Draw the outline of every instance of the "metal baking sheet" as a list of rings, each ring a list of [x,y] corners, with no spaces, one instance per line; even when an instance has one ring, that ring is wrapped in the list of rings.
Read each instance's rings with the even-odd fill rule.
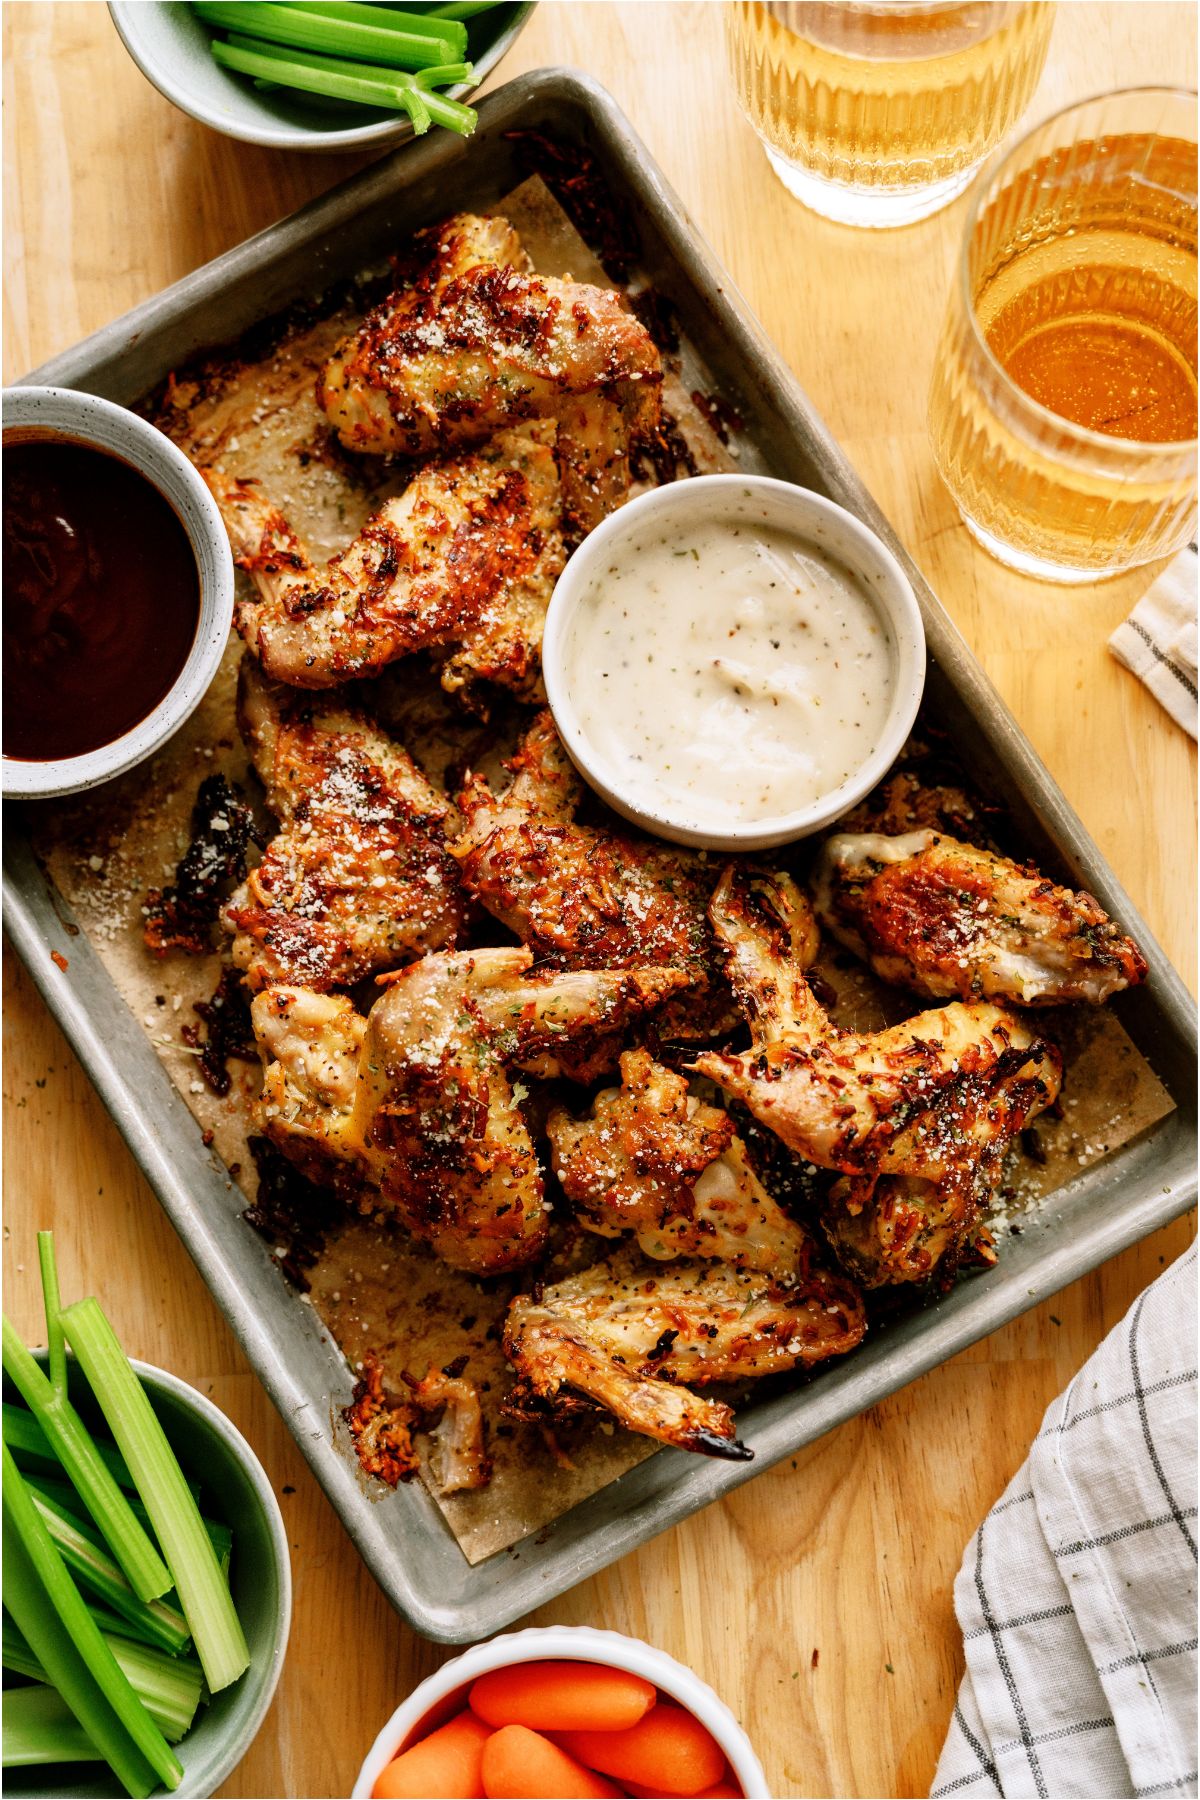
[[[805,1386],[744,1408],[738,1424],[756,1459],[737,1465],[661,1450],[512,1551],[470,1567],[425,1489],[416,1483],[375,1500],[365,1492],[355,1464],[332,1442],[331,1413],[350,1396],[348,1369],[309,1308],[298,1304],[263,1243],[240,1219],[244,1199],[201,1140],[199,1128],[96,954],[32,855],[20,807],[8,808],[4,878],[6,929],[379,1585],[414,1627],[439,1642],[461,1643],[491,1634],[963,1349],[1185,1210],[1196,1197],[1195,1015],[1187,991],[887,522],[760,329],[619,109],[599,85],[569,71],[547,70],[519,78],[481,103],[479,132],[468,145],[441,133],[376,164],[301,211],[216,260],[24,378],[75,387],[131,404],[199,349],[237,339],[250,325],[375,263],[409,232],[458,208],[491,206],[520,179],[508,132],[532,129],[591,151],[638,224],[644,273],[676,305],[682,329],[745,421],[746,435],[773,474],[811,487],[853,510],[886,540],[907,570],[922,606],[930,656],[928,700],[970,773],[1009,808],[1030,852],[1045,868],[1090,890],[1147,952],[1149,985],[1116,999],[1119,1019],[1176,1101],[1169,1116],[1067,1185],[1005,1242],[998,1266],[879,1330],[858,1352]]]

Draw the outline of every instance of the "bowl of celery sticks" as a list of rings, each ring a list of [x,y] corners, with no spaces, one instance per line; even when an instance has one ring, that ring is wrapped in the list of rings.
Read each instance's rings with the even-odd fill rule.
[[[109,12],[128,53],[155,87],[185,113],[229,137],[273,147],[311,151],[358,150],[395,144],[438,128],[468,137],[474,129],[475,113],[463,100],[494,68],[525,24],[534,6],[503,0],[407,0],[401,5],[365,0],[110,0]]]
[[[51,1234],[38,1234],[49,1348],[30,1351],[6,1316],[3,1322],[3,1792],[17,1796],[211,1795],[242,1758],[267,1712],[280,1672],[290,1623],[291,1579],[286,1536],[277,1501],[263,1470],[239,1432],[208,1399],[171,1374],[127,1358],[97,1299],[61,1302]]]

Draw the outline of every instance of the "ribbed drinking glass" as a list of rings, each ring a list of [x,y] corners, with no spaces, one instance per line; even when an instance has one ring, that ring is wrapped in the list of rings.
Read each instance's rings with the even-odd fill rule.
[[[1022,114],[1040,77],[1053,24],[1054,8],[1044,0],[956,3],[952,0],[738,0],[726,8],[728,49],[738,98],[780,179],[794,196],[816,212],[850,225],[877,227],[908,225],[948,204]]]
[[[1070,583],[1088,582],[1164,556],[1187,544],[1197,529],[1197,115],[1195,94],[1163,88],[1121,91],[1071,107],[1036,128],[984,172],[973,200],[935,364],[929,407],[929,427],[937,464],[972,534],[998,559],[1033,576]]]

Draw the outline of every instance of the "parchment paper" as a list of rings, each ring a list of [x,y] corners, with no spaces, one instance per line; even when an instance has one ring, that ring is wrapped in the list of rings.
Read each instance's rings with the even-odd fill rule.
[[[397,1230],[353,1218],[329,1237],[300,1304],[313,1304],[354,1369],[369,1349],[380,1358],[387,1386],[402,1392],[404,1370],[418,1377],[463,1355],[483,1398],[495,1473],[487,1489],[437,1500],[464,1554],[472,1564],[540,1529],[655,1450],[655,1445],[597,1417],[545,1435],[532,1426],[504,1424],[498,1406],[510,1382],[499,1341],[504,1311],[518,1280],[483,1282],[455,1273]],[[210,1140],[215,1154],[251,1200],[258,1184],[245,1141],[260,1074],[252,1065],[231,1062],[232,1088],[223,1100],[208,1090],[179,1031],[217,986],[220,956],[152,958],[141,941],[145,892],[169,880],[186,846],[196,789],[205,775],[220,771],[251,794],[259,793],[234,726],[233,695],[241,646],[235,639],[201,708],[157,759],[97,794],[40,810],[37,849]],[[158,420],[193,458],[257,479],[321,558],[342,547],[385,496],[405,485],[406,471],[359,464],[334,446],[313,398],[316,371],[358,316],[345,305],[318,323],[293,330],[257,365],[215,360],[176,381]],[[1062,1117],[1037,1122],[1041,1161],[1016,1158],[1006,1192],[1009,1210],[1033,1204],[1172,1110],[1170,1097],[1111,1013],[1080,1008],[1040,1019],[1068,1053]],[[435,780],[467,748],[478,759],[485,730],[493,767],[508,747],[503,726],[485,727],[456,709],[418,658],[391,670],[376,689],[377,708]],[[537,177],[500,203],[539,270],[609,286],[603,270]],[[667,375],[663,393],[700,470],[765,466],[749,441],[723,446],[690,394],[712,391],[706,371],[685,344]],[[832,1010],[840,1023],[868,1028],[905,1015],[911,1004],[840,955],[826,953],[818,966],[839,998]],[[600,1251],[603,1240],[563,1232],[544,1276],[550,1280]],[[362,1479],[382,1505],[392,1499],[389,1489]],[[352,1458],[348,1434],[335,1418],[332,1426]]]

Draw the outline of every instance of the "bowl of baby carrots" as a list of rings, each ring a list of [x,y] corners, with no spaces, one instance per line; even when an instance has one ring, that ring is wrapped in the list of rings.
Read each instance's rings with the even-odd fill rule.
[[[507,1634],[472,1648],[424,1681],[391,1716],[364,1762],[353,1791],[354,1800],[614,1800],[624,1796],[650,1796],[657,1800],[741,1800],[768,1796],[764,1773],[747,1737],[728,1707],[696,1675],[663,1651],[621,1634],[582,1627],[548,1627]]]

